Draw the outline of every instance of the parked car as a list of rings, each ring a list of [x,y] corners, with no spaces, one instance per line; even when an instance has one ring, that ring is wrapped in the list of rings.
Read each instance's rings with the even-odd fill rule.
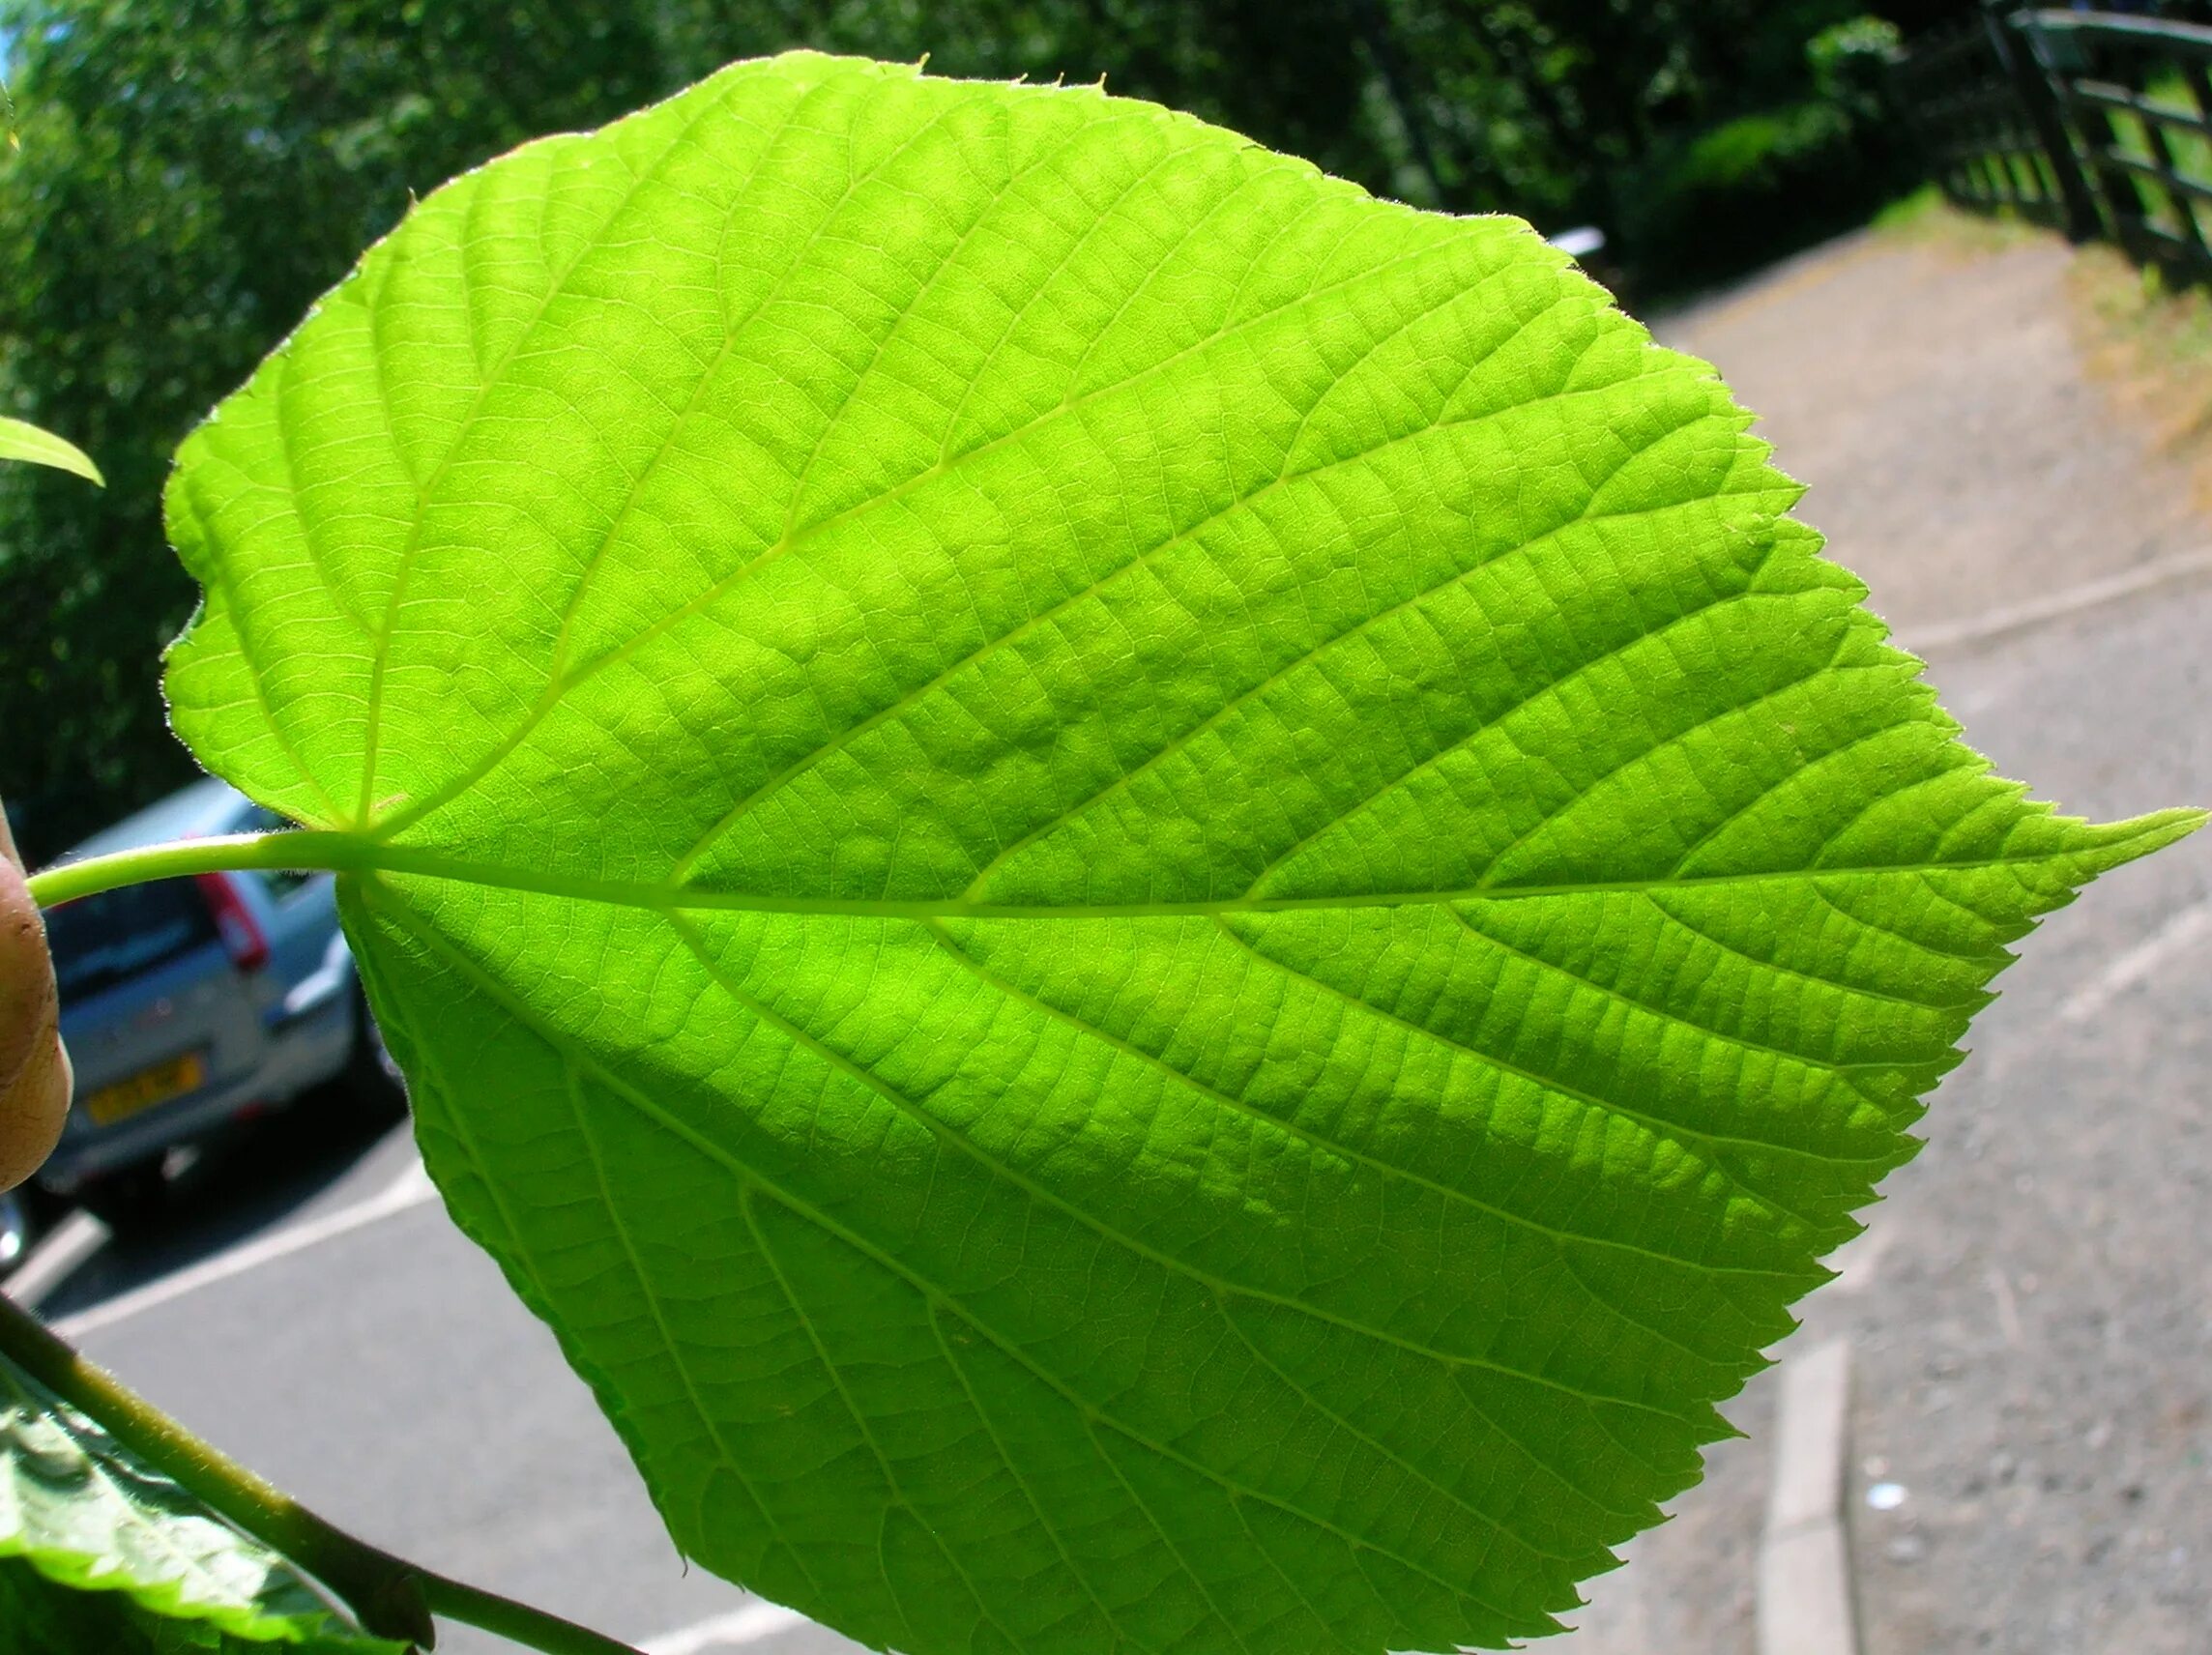
[[[44,1187],[115,1222],[137,1216],[161,1188],[163,1158],[241,1118],[289,1103],[330,1083],[330,1108],[395,1118],[403,1099],[396,1073],[366,1007],[336,915],[334,879],[329,874],[208,873],[128,886],[59,906],[45,916],[61,1000],[61,1029],[76,1073],[73,1105],[60,1144],[38,1178]],[[182,838],[272,829],[281,821],[220,781],[208,779],[188,787],[72,850],[65,861]]]

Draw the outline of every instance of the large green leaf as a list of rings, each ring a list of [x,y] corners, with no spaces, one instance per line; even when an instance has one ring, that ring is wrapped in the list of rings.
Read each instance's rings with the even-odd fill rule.
[[[306,1655],[398,1655],[399,1645],[354,1632],[287,1560],[233,1529],[170,1479],[146,1466],[7,1359],[0,1356],[0,1655],[58,1655],[63,1652],[233,1655],[272,1643],[292,1645]]]
[[[604,132],[532,145],[429,198],[185,450],[169,501],[174,540],[209,596],[169,669],[175,724],[207,764],[275,808],[341,836],[346,918],[445,1195],[597,1390],[686,1553],[873,1643],[912,1650],[1427,1650],[1537,1632],[1699,1466],[1698,1450],[1887,1169],[2012,940],[2081,883],[2194,827],[2184,812],[2104,828],[2058,817],[1988,772],[1788,508],[1797,496],[1704,365],[1659,349],[1520,223],[1408,212],[1205,125],[1090,90],[953,84],[910,70],[801,55],[741,66]]]

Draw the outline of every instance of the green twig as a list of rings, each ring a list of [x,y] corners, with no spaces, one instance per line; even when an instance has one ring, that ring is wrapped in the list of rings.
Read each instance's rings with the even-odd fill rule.
[[[554,1655],[640,1655],[634,1648],[537,1609],[431,1572],[417,1570],[417,1581],[430,1611]]]
[[[28,880],[29,894],[41,907],[50,907],[133,884],[201,873],[242,870],[281,871],[361,869],[374,864],[379,847],[356,834],[327,831],[287,831],[276,833],[211,836],[145,846],[48,867]]]
[[[0,1292],[0,1352],[107,1432],[116,1441],[176,1482],[243,1531],[277,1552],[333,1591],[350,1608],[365,1631],[430,1648],[434,1643],[433,1613],[478,1627],[550,1655],[638,1655],[632,1647],[551,1614],[450,1579],[393,1555],[336,1527],[271,1486],[90,1362],[11,1299]]]

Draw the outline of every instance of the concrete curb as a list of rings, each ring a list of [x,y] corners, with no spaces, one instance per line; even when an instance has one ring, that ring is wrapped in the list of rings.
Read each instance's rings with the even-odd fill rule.
[[[1848,1546],[1843,1515],[1849,1353],[1848,1342],[1838,1339],[1788,1359],[1783,1366],[1773,1475],[1758,1567],[1757,1624],[1759,1655],[1859,1655]]]

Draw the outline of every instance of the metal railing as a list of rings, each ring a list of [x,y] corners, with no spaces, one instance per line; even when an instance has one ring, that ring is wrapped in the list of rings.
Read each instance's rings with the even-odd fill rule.
[[[1891,94],[1947,197],[1967,209],[2010,211],[2062,231],[2077,241],[2109,238],[2139,263],[2158,267],[2179,283],[2212,282],[2212,26],[2172,17],[2020,6],[2017,0],[1985,0],[1983,17],[1962,30],[1915,44],[1892,64]]]

